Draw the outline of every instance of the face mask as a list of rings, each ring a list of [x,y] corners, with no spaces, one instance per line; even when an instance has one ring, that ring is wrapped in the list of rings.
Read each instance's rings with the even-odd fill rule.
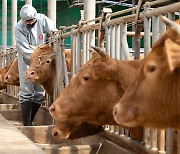
[[[25,25],[29,28],[33,28],[37,21],[36,19],[35,22],[31,23],[27,23],[27,25],[25,22]]]
[[[32,28],[33,28],[36,22],[32,24],[26,24],[27,27]]]

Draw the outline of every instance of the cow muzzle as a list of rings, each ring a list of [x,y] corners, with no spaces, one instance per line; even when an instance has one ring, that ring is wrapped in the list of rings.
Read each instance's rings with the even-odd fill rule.
[[[137,107],[133,107],[125,108],[122,104],[118,103],[118,105],[117,103],[113,110],[113,114],[114,118],[117,123],[125,126],[132,127],[134,126],[134,121],[135,123],[137,116],[138,118],[139,112],[139,111]]]
[[[54,127],[52,131],[52,135],[56,140],[65,139],[69,138],[70,132],[63,131],[55,127]]]
[[[31,70],[33,71],[27,70],[26,73],[26,77],[27,79],[33,81],[31,82],[36,82],[39,78],[36,72],[36,71]]]

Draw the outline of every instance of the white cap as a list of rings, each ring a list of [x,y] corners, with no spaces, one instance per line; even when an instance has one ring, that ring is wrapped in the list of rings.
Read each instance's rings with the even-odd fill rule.
[[[21,19],[25,20],[29,20],[35,18],[36,18],[37,11],[36,10],[34,7],[28,4],[27,4],[23,6],[20,11],[20,15]]]

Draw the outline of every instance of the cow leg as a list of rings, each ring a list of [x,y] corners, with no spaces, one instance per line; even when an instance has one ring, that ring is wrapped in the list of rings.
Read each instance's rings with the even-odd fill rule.
[[[32,102],[23,102],[22,104],[21,102],[21,107],[23,122],[24,126],[32,126],[33,125],[31,120],[31,116]]]
[[[39,108],[40,108],[41,104],[38,104],[34,102],[32,104],[31,117],[31,121],[33,122],[37,112],[38,112]]]

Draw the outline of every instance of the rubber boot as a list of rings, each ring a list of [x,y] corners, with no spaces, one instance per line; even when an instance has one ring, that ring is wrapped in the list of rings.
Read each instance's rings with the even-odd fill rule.
[[[32,124],[33,122],[35,117],[37,112],[38,112],[39,109],[41,105],[42,104],[38,104],[34,102],[32,104],[31,117]]]
[[[24,126],[33,126],[31,119],[31,112],[32,106],[32,102],[23,102],[22,104],[21,102],[21,107],[23,122]]]

